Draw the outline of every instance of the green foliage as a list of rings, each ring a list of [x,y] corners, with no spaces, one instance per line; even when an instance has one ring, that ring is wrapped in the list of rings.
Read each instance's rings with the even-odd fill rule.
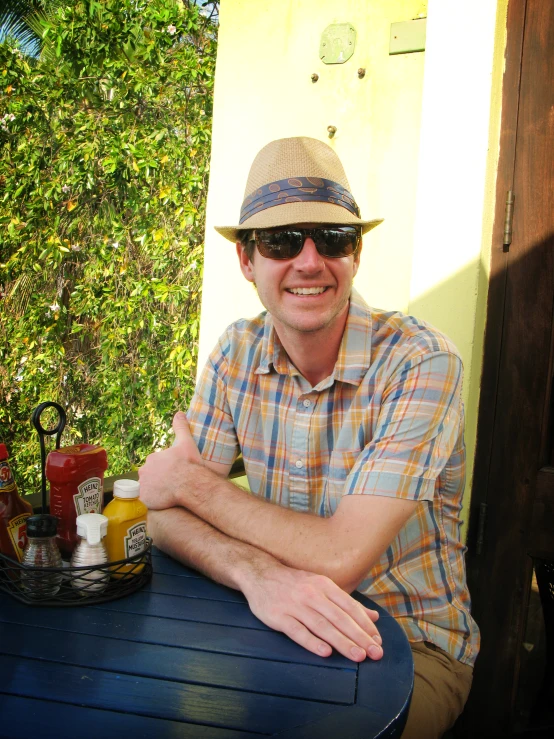
[[[197,350],[205,198],[208,174],[213,79],[216,47],[214,26],[195,5],[176,0],[70,0],[54,3],[49,13],[33,21],[43,41],[40,60],[29,59],[9,40],[0,45],[0,289],[2,296],[0,319],[0,439],[8,444],[20,487],[28,493],[39,488],[39,455],[36,435],[28,423],[32,409],[43,400],[56,400],[68,410],[68,426],[61,443],[102,442],[108,453],[111,475],[139,465],[152,450],[167,445],[172,412],[187,405],[193,390]]]

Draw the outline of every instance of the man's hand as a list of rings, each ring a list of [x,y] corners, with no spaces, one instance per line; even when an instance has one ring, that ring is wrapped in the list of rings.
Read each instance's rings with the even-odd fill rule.
[[[374,622],[378,619],[378,613],[363,606],[352,598],[327,577],[271,563],[267,566],[257,568],[254,574],[241,583],[241,589],[247,599],[252,612],[266,625],[284,633],[301,646],[320,656],[326,657],[330,655],[333,648],[347,658],[357,662],[363,661],[367,656],[375,660],[381,659],[383,652],[380,635]]]
[[[190,432],[185,414],[179,411],[173,418],[173,429],[175,433],[175,441],[172,447],[149,455],[143,467],[139,468],[140,492],[140,499],[151,510],[167,509],[179,505],[179,492],[185,488],[187,481],[193,473],[194,465],[203,465],[202,459]]]

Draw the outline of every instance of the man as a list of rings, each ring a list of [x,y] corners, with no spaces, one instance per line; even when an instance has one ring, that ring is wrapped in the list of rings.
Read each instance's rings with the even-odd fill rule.
[[[461,399],[462,367],[457,351],[445,336],[412,317],[370,309],[351,287],[360,262],[361,236],[382,221],[361,219],[339,158],[327,144],[303,137],[273,141],[258,154],[250,170],[239,225],[216,229],[235,244],[243,276],[255,285],[266,312],[252,320],[239,321],[229,327],[210,356],[187,414],[174,417],[175,443],[172,448],[150,456],[140,472],[141,497],[149,508],[149,530],[159,548],[225,584],[243,592],[255,616],[313,652],[327,657],[333,648],[353,660],[380,659],[386,646],[379,637],[375,615],[348,595],[356,588],[387,609],[398,620],[411,642],[415,668],[414,693],[404,737],[438,737],[454,723],[468,697],[479,634],[469,612],[459,520],[464,478],[463,413]],[[251,494],[224,480],[239,450],[243,456]]]

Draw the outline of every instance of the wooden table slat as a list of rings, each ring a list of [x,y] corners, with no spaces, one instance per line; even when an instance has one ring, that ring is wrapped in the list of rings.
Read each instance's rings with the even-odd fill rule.
[[[357,705],[361,706],[370,707],[374,709],[385,705],[387,710],[393,710],[400,713],[404,707],[407,699],[411,694],[413,687],[413,660],[410,647],[403,633],[398,629],[387,629],[382,631],[384,638],[384,647],[390,671],[387,681],[378,680],[380,666],[378,662],[368,662],[364,670],[359,672],[358,679],[358,688]],[[412,663],[412,670],[406,669],[406,664]]]
[[[138,651],[135,643],[103,637],[75,634],[68,639],[65,633],[49,629],[37,629],[32,632],[25,626],[14,624],[0,624],[0,654],[25,657],[51,662],[140,676],[221,687],[339,704],[351,704],[355,703],[356,671],[329,668],[323,665],[311,666],[224,655],[218,655],[216,659],[212,653],[145,644]]]
[[[157,739],[162,736],[166,739],[256,739],[260,734],[186,723],[84,707],[10,695],[0,694],[1,737],[35,737],[42,739],[73,739],[77,736],[81,739],[110,739],[117,736],[135,739]]]
[[[200,623],[215,623],[223,625],[263,630],[270,629],[254,616],[246,603],[239,603],[191,598],[159,594],[142,590],[131,596],[108,602],[93,607],[114,612],[132,613],[142,616],[158,616],[162,613],[165,618],[172,618]]]
[[[153,547],[152,552],[152,557],[155,563],[155,569],[157,573],[164,574],[174,575],[179,577],[197,579],[204,579],[200,573],[185,566],[170,558]]]
[[[143,592],[147,592],[191,598],[199,598],[203,599],[246,604],[247,602],[244,596],[241,592],[219,585],[217,583],[201,578],[196,578],[180,577],[170,574],[161,574],[157,568],[156,576],[152,581],[143,588]]]
[[[69,638],[79,633],[101,636],[109,635],[136,643],[138,648],[144,643],[195,649],[218,653],[252,657],[264,660],[285,661],[301,664],[322,665],[322,658],[299,647],[284,635],[278,632],[226,627],[215,624],[204,624],[152,616],[142,617],[138,623],[135,614],[118,613],[116,632],[113,626],[113,613],[90,607],[64,609],[28,607],[10,598],[5,598],[0,609],[0,622],[26,625],[30,627],[45,627],[62,630]],[[354,663],[335,653],[324,661],[325,666],[357,671]]]
[[[130,713],[192,723],[208,724],[269,735],[282,732],[293,727],[312,722],[321,717],[322,710],[329,712],[330,704],[227,689],[179,683],[166,680],[159,680],[103,671],[0,655],[0,675],[10,675],[10,691],[15,695],[118,711],[124,706]]]
[[[285,731],[279,735],[279,739],[367,739],[371,737],[375,739],[388,739],[388,737],[398,736],[396,726],[383,726],[383,717],[378,713],[359,706],[346,709],[340,709],[320,717],[313,722]]]

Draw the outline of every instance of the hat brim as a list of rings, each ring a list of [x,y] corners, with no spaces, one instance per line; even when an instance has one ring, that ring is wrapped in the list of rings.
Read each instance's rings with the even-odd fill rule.
[[[227,239],[233,242],[238,241],[240,232],[251,229],[275,228],[303,223],[312,223],[361,226],[363,235],[384,221],[381,217],[368,220],[359,219],[345,208],[330,203],[318,202],[294,202],[275,206],[253,215],[240,225],[232,226],[215,226],[215,230]]]

